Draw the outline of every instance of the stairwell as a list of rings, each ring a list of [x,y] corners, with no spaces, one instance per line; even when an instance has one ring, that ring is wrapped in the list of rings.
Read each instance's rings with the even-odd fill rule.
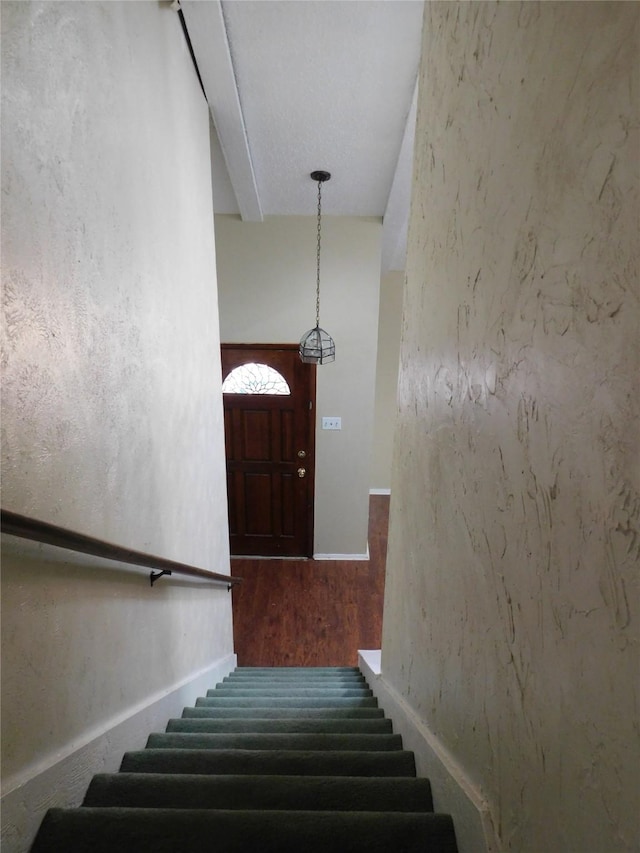
[[[238,668],[179,718],[170,720],[164,733],[150,734],[145,750],[125,753],[119,773],[95,775],[80,808],[48,810],[32,848],[32,853],[183,853],[201,851],[276,853],[324,853],[328,851],[393,851],[397,853],[457,853],[452,818],[433,812],[429,780],[415,778],[414,754],[405,750],[358,668],[293,668]]]

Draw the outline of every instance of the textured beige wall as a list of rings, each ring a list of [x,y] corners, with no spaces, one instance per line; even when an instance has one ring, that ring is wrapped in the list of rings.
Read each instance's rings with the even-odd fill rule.
[[[374,219],[322,216],[321,310],[320,323],[333,337],[336,344],[336,362],[317,368],[315,531],[315,554],[364,554],[367,548],[369,479],[373,424],[380,271],[381,222]],[[234,216],[215,216],[221,339],[226,342],[294,343],[315,324],[316,220],[312,217],[267,217],[263,223],[247,223]],[[342,416],[342,431],[321,431],[321,416]]]
[[[2,2],[2,179],[4,322],[2,462],[3,507],[131,547],[224,572],[229,567],[220,382],[219,342],[209,156],[209,118],[177,18],[166,3],[48,3]],[[125,574],[65,552],[18,546],[13,540],[4,555],[2,599],[2,731],[4,783],[9,789],[146,699],[176,685],[232,651],[230,598],[226,590],[172,579],[150,590],[146,574]]]
[[[428,3],[426,12],[399,389],[400,411],[395,450],[382,666],[385,678],[398,689],[488,799],[503,848],[521,853],[603,853],[638,850],[638,659],[639,471],[638,111],[639,5],[622,3]]]
[[[380,288],[380,302],[378,332],[373,446],[371,472],[371,489],[390,489],[392,468],[393,440],[396,418],[400,342],[402,321],[402,307],[404,280],[404,271],[393,271],[382,276]]]

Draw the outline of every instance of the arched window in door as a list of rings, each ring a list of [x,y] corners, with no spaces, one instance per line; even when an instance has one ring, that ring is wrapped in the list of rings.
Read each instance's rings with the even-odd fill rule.
[[[222,393],[275,395],[284,396],[291,394],[290,388],[286,380],[277,370],[266,364],[250,362],[234,368],[225,379],[222,386]]]

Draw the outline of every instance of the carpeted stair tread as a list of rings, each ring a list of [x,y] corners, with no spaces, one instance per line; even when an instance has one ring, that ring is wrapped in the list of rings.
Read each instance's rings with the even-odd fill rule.
[[[222,707],[199,706],[183,708],[182,718],[202,718],[223,719],[228,717],[250,719],[255,718],[266,719],[303,718],[328,720],[333,719],[384,719],[384,709],[376,707],[359,708],[345,707],[332,707],[326,708],[318,707],[294,708],[260,707],[236,707],[232,706]]]
[[[262,673],[241,672],[235,671],[223,677],[223,681],[229,681],[246,679],[249,680],[277,680],[281,681],[298,679],[304,682],[313,681],[325,681],[329,682],[334,681],[355,681],[366,682],[364,674],[358,672],[350,673],[342,673],[292,674],[285,671]]]
[[[431,813],[391,812],[196,810],[190,809],[81,808],[77,809],[50,809],[32,849],[32,853],[138,853],[148,851],[155,853],[172,853],[211,849],[218,853],[246,853],[253,850],[262,853],[325,853],[329,850],[351,853],[456,853],[453,825],[450,816]]]
[[[312,689],[319,690],[369,690],[369,685],[365,682],[360,682],[355,680],[338,682],[333,681],[326,683],[319,681],[313,681],[303,682],[297,679],[293,682],[285,680],[269,680],[240,679],[232,681],[225,681],[219,682],[209,689],[259,690],[277,689],[282,690]]]
[[[319,674],[327,674],[332,675],[348,673],[346,674],[363,675],[359,667],[299,667],[295,666],[287,667],[244,667],[240,666],[235,668],[234,674],[258,674],[263,673],[269,675],[273,675],[290,674],[299,676],[303,678],[312,677]]]
[[[197,749],[210,750],[227,749],[250,750],[298,750],[383,751],[402,750],[402,737],[397,734],[348,734],[322,733],[259,733],[163,732],[149,734],[146,745],[146,749]]]
[[[229,696],[240,696],[254,698],[258,696],[267,697],[327,697],[331,698],[352,697],[371,697],[374,693],[369,689],[362,688],[348,689],[337,688],[291,687],[256,687],[251,685],[246,687],[242,686],[218,687],[208,690],[206,695],[210,697]]]
[[[167,749],[146,749],[125,753],[120,768],[122,772],[180,773],[203,774],[303,775],[320,776],[415,776],[414,753],[402,750],[380,751],[301,750]]]
[[[351,707],[356,708],[377,707],[377,699],[373,697],[325,697],[321,696],[287,697],[271,697],[260,695],[255,697],[235,695],[227,696],[215,696],[199,697],[196,701],[196,706],[225,707],[250,707],[254,706],[290,708],[299,707],[322,707],[326,708],[341,707]]]
[[[224,681],[284,681],[290,684],[297,679],[305,683],[313,681],[319,684],[327,683],[326,684],[347,682],[366,683],[366,679],[362,673],[352,672],[344,672],[335,674],[321,673],[314,675],[305,674],[305,675],[294,674],[282,672],[257,673],[243,672],[231,672],[222,679]]]
[[[212,686],[218,689],[224,688],[243,689],[302,689],[310,687],[316,689],[369,689],[367,681],[352,678],[346,679],[301,679],[283,678],[277,679],[265,678],[242,677],[235,679],[226,678]]]
[[[368,719],[322,719],[287,717],[280,719],[248,719],[229,717],[220,719],[184,717],[168,720],[166,732],[202,732],[221,733],[225,732],[236,733],[248,732],[253,733],[292,733],[377,734],[390,734],[392,730],[391,720],[382,718]]]
[[[222,809],[261,809],[384,811],[432,811],[433,807],[429,780],[407,777],[368,778],[363,777],[267,776],[226,775],[220,776],[116,773],[96,775],[90,784],[83,805],[97,807],[209,808]]]

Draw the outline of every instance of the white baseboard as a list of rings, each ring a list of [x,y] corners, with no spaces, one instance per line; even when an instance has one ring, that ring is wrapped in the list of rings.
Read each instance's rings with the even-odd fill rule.
[[[369,490],[369,495],[391,495],[391,488],[373,488]]]
[[[367,551],[363,554],[330,554],[316,553],[313,557],[314,560],[327,560],[350,561],[365,561],[370,559],[370,555],[368,543],[367,544]]]
[[[386,682],[381,672],[381,654],[379,650],[359,651],[359,665],[380,705],[393,723],[394,732],[401,734],[404,748],[414,752],[418,777],[428,777],[431,781],[435,811],[452,814],[459,853],[500,853],[501,847],[495,828],[489,805],[466,775],[462,767],[399,693]]]
[[[303,561],[311,558],[304,556],[299,556],[295,557],[291,556],[275,556],[253,555],[231,555],[230,560],[245,560],[247,559],[265,561]]]
[[[369,547],[367,543],[367,549],[366,553],[314,553],[311,559],[316,560],[321,560],[364,561],[370,559]],[[264,561],[272,560],[285,561],[298,561],[310,559],[306,557],[291,557],[271,556],[249,555],[235,555],[231,557],[232,561],[236,559],[240,560],[244,559],[248,559]]]
[[[2,817],[1,846],[3,853],[28,853],[46,810],[52,807],[74,807],[80,805],[92,776],[99,772],[117,772],[125,751],[144,748],[148,735],[153,731],[163,731],[169,718],[181,716],[184,706],[194,705],[195,699],[224,678],[236,665],[236,654],[230,654],[166,691],[155,695],[100,727],[89,732],[79,741],[73,743],[50,759],[30,768],[18,778],[8,780],[1,802]]]

